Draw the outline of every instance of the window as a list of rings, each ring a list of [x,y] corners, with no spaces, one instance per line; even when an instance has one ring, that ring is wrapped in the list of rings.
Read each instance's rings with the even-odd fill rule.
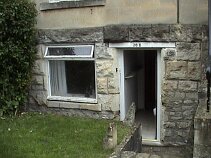
[[[93,57],[93,45],[79,45],[77,46],[48,46],[46,50],[45,57],[48,61],[49,68],[48,73],[49,71],[49,93],[48,100],[63,100],[67,101],[88,102],[96,102],[96,95],[95,72],[95,61]]]
[[[40,3],[40,10],[43,11],[59,9],[77,8],[90,7],[105,6],[106,2],[106,0],[49,0],[48,2],[44,2]]]

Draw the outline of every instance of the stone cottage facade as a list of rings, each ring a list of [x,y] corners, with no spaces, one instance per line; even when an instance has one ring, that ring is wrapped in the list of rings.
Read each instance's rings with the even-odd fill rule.
[[[206,80],[205,73],[208,45],[207,8],[207,0],[112,0],[94,0],[62,1],[35,0],[39,12],[38,19],[38,47],[37,59],[34,67],[33,80],[29,95],[29,110],[35,110],[61,113],[67,115],[88,116],[96,118],[104,118],[124,120],[131,105],[135,101],[138,110],[144,108],[152,110],[156,108],[156,135],[155,139],[162,144],[175,144],[184,145],[193,141],[193,120],[198,104],[206,100]],[[153,104],[148,107],[144,104]],[[131,81],[136,77],[136,82]],[[191,10],[195,10],[194,14]],[[62,76],[66,73],[66,77]]]

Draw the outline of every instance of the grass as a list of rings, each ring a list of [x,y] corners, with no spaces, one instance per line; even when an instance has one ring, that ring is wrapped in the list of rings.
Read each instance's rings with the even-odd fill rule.
[[[108,120],[98,120],[83,118],[68,117],[55,115],[37,114],[27,114],[17,117],[0,119],[0,157],[5,158],[72,158],[100,158],[109,157],[107,156],[113,152],[110,150],[104,150],[102,146],[102,141],[105,135],[106,130],[110,121]],[[117,122],[118,136],[118,143],[120,143],[124,136],[130,131],[129,127],[124,126],[119,122]]]

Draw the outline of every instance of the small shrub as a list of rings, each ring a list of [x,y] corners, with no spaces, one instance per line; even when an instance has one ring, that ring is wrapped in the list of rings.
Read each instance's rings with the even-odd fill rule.
[[[17,112],[24,103],[26,99],[28,87],[30,83],[30,79],[31,73],[32,68],[35,57],[36,49],[36,39],[35,35],[36,31],[35,29],[36,17],[37,13],[35,8],[35,4],[27,0],[1,0],[0,3],[0,114],[4,113],[5,114]]]

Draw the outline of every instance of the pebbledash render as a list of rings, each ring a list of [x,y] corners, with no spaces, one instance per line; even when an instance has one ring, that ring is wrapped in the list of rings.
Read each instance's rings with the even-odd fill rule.
[[[75,28],[38,28],[38,35],[37,58],[34,66],[32,83],[29,94],[27,110],[34,111],[51,112],[71,116],[77,116],[123,120],[127,117],[127,113],[130,109],[130,105],[136,104],[136,109],[141,109],[142,104],[147,104],[147,99],[151,100],[140,93],[151,94],[155,104],[149,110],[156,109],[156,140],[164,144],[181,144],[193,143],[193,130],[194,116],[198,105],[206,100],[206,78],[205,73],[208,50],[208,26],[200,23],[194,24],[185,24],[174,22],[159,24],[138,24],[133,22],[125,24],[107,24],[100,26],[94,26]],[[127,85],[134,78],[140,81],[142,76],[152,72],[154,73],[154,78],[145,78],[142,82],[132,87],[139,87],[135,92]],[[133,58],[133,61],[127,61],[126,57]],[[135,61],[137,57],[138,63],[134,65]],[[137,93],[135,97],[129,95]],[[152,70],[147,64],[153,66]],[[135,53],[135,58],[130,55]],[[145,61],[141,61],[143,56]],[[152,56],[147,54],[155,54]],[[154,59],[150,62],[150,58]],[[151,90],[155,92],[147,92]],[[141,99],[145,100],[143,103]]]
[[[43,110],[52,111],[69,115],[89,116],[97,118],[107,118],[112,119],[119,116],[120,112],[120,87],[118,59],[118,48],[110,48],[108,43],[121,42],[159,42],[163,43],[168,42],[174,43],[176,47],[170,48],[159,48],[161,56],[161,64],[162,70],[161,77],[161,140],[167,142],[172,142],[185,143],[192,138],[191,133],[192,131],[193,119],[200,97],[204,97],[205,86],[205,74],[204,72],[207,54],[207,27],[200,25],[127,25],[108,26],[99,28],[56,30],[39,30],[38,36],[39,36],[38,54],[34,71],[33,83],[31,87],[29,100],[31,110],[33,108]],[[69,45],[94,45],[94,57],[96,77],[96,103],[83,103],[75,101],[55,100],[49,100],[49,86],[48,59],[45,59],[46,47],[60,44],[64,46]]]

